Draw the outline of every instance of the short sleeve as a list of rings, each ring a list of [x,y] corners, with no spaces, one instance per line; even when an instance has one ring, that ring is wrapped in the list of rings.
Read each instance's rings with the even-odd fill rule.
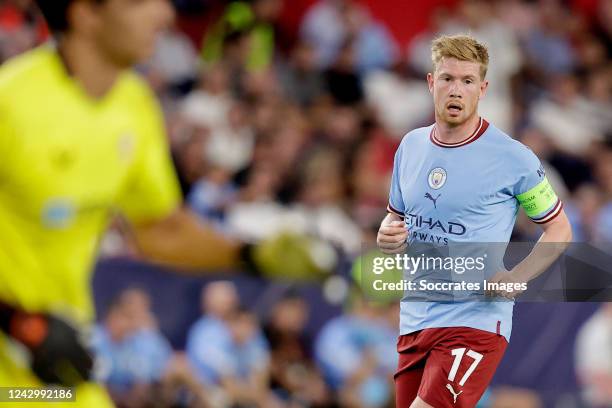
[[[163,118],[160,108],[151,95],[140,114],[141,127],[140,143],[135,162],[131,171],[127,185],[118,200],[117,204],[122,213],[133,223],[139,223],[163,218],[168,215],[179,206],[181,198],[177,176],[171,158],[168,146]]]
[[[520,205],[524,210],[527,216],[534,222],[540,224],[544,224],[551,221],[561,212],[563,205],[549,182],[544,169],[540,161],[534,153],[526,147],[522,146],[523,150],[519,156],[517,165],[518,167],[518,179],[514,187],[514,194]]]
[[[400,170],[402,166],[402,156],[403,142],[398,148],[395,154],[393,169],[391,180],[389,199],[387,210],[392,213],[404,218],[405,208],[401,188],[401,175]]]

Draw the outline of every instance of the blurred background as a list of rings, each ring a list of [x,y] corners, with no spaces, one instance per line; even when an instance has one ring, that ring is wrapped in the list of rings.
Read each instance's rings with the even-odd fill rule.
[[[441,33],[470,33],[490,47],[489,92],[479,106],[482,116],[527,145],[540,157],[574,227],[574,240],[609,249],[612,235],[612,0],[475,1],[441,0],[414,2],[403,0],[174,0],[178,13],[176,24],[161,37],[154,58],[138,68],[158,94],[166,115],[169,139],[186,204],[223,233],[254,242],[285,230],[312,235],[331,243],[341,256],[337,272],[321,285],[293,285],[236,274],[230,279],[218,272],[203,278],[179,276],[141,261],[120,220],[115,222],[104,240],[94,282],[99,321],[92,340],[100,361],[97,374],[120,407],[325,407],[378,408],[394,406],[392,375],[395,370],[398,305],[366,302],[354,289],[352,266],[363,245],[372,244],[386,206],[394,151],[406,131],[433,123],[433,108],[424,77],[431,67],[430,41]],[[612,303],[523,303],[516,305],[512,341],[492,384],[478,406],[498,408],[577,407],[612,407]],[[0,63],[47,40],[49,31],[30,0],[0,0]],[[540,234],[538,227],[520,216],[512,239],[533,242]]]

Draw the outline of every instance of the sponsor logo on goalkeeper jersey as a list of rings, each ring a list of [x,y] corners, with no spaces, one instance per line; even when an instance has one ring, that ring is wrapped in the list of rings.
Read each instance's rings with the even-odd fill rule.
[[[52,199],[45,204],[42,211],[42,217],[43,225],[49,228],[66,228],[71,224],[76,212],[76,208],[74,202],[68,199]]]
[[[63,229],[68,228],[73,225],[77,217],[81,217],[96,213],[98,211],[108,209],[108,204],[104,202],[89,202],[81,203],[74,199],[66,197],[67,198],[53,198],[48,200],[43,206],[41,213],[41,219],[42,223],[46,228],[55,229]]]

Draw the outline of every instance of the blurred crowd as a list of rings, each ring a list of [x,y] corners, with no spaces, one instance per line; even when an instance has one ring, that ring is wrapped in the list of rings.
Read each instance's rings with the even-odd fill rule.
[[[97,356],[96,378],[106,384],[112,397],[119,407],[258,407],[262,408],[339,407],[390,407],[394,405],[392,376],[396,363],[395,343],[399,309],[397,305],[373,305],[354,295],[345,313],[327,322],[314,339],[310,337],[306,328],[311,310],[308,302],[292,289],[285,290],[262,317],[242,306],[236,286],[231,281],[214,281],[203,287],[201,299],[202,316],[189,327],[184,351],[174,351],[160,330],[152,312],[151,300],[145,291],[137,287],[125,289],[108,306],[101,321],[94,331],[92,344]]]
[[[405,44],[399,44],[384,23],[376,20],[362,3],[354,0],[321,0],[308,7],[294,36],[280,23],[283,7],[291,7],[280,0],[253,0],[249,2],[232,2],[219,9],[198,46],[176,27],[165,34],[152,61],[141,68],[157,92],[167,114],[173,151],[187,204],[221,230],[245,240],[258,240],[282,230],[311,234],[329,241],[350,257],[358,252],[361,244],[371,242],[386,207],[393,152],[406,131],[433,122],[431,98],[424,79],[430,68],[430,42],[438,34],[469,32],[490,46],[491,61],[488,76],[491,85],[480,109],[485,118],[529,146],[540,157],[571,218],[576,242],[612,242],[612,63],[612,2],[599,0],[594,7],[571,7],[560,1],[461,1],[453,8],[432,10],[430,28]],[[525,218],[520,219],[514,237],[520,240],[535,240],[540,231]]]
[[[376,20],[363,3],[355,0],[319,0],[308,7],[292,33],[281,20],[289,3],[282,0],[225,1],[217,0],[177,0],[178,12],[188,10],[191,21],[202,15],[202,38],[195,42],[181,28],[181,13],[175,26],[163,34],[152,60],[138,68],[157,92],[167,117],[170,141],[187,205],[224,232],[246,240],[256,240],[282,230],[293,230],[325,238],[351,257],[359,251],[361,243],[371,241],[386,206],[393,151],[407,131],[433,122],[432,102],[424,79],[430,68],[430,41],[439,34],[468,32],[486,43],[490,48],[489,90],[479,109],[483,117],[529,146],[541,158],[571,217],[577,242],[612,242],[612,115],[611,102],[612,4],[609,0],[591,1],[486,1],[476,0],[456,1],[452,7],[432,9],[429,29],[413,37],[407,44],[399,44],[383,21]],[[40,43],[48,34],[30,0],[5,0],[0,3],[0,61]],[[514,235],[526,241],[537,237],[538,229],[522,220]],[[109,251],[124,251],[125,245],[111,245]]]
[[[483,117],[530,147],[540,157],[572,223],[575,241],[607,245],[612,239],[612,1],[509,0],[487,1],[480,0],[450,1],[448,7],[432,8],[428,29],[400,44],[383,20],[377,20],[364,3],[356,0],[313,0],[295,28],[281,21],[292,1],[274,0],[227,1],[217,0],[175,0],[179,12],[176,25],[164,33],[151,60],[137,68],[157,92],[166,116],[171,148],[187,205],[222,232],[246,241],[255,241],[286,230],[312,235],[330,242],[351,261],[365,244],[372,243],[386,207],[393,154],[403,135],[413,128],[433,123],[433,106],[424,77],[431,68],[430,43],[440,33],[470,33],[490,46],[491,61],[488,73],[489,91],[479,107]],[[327,323],[315,339],[307,338],[304,329],[310,308],[300,297],[288,292],[263,319],[240,306],[234,287],[227,281],[205,287],[202,298],[203,317],[191,327],[185,352],[174,352],[158,329],[147,294],[136,288],[123,292],[111,303],[94,335],[94,344],[102,359],[98,372],[120,406],[359,407],[391,407],[397,307],[369,305],[358,297],[351,300],[347,313]],[[0,63],[50,38],[46,26],[30,0],[0,0]],[[599,407],[611,402],[612,359],[607,366],[588,354],[588,340],[586,335],[579,346],[581,372],[599,374],[581,376]],[[525,390],[504,389],[485,397],[490,407],[540,407],[539,399]],[[136,254],[118,221],[102,244],[105,255]],[[513,239],[534,241],[540,233],[537,226],[520,217]],[[610,313],[604,311],[584,330],[610,332]],[[201,19],[201,39],[183,28]]]
[[[174,351],[160,328],[152,309],[152,300],[143,288],[129,286],[110,301],[93,333],[92,345],[96,355],[96,380],[104,382],[118,407],[269,408],[394,408],[393,376],[397,365],[396,342],[399,304],[365,301],[355,287],[341,315],[329,320],[314,335],[307,325],[317,308],[292,287],[278,291],[264,311],[249,310],[242,305],[237,286],[233,282],[220,280],[208,283],[201,290],[200,317],[193,321],[188,329],[184,348]],[[572,408],[608,408],[612,400],[612,303],[606,303],[583,324],[576,337],[575,367],[583,392],[575,395],[563,389],[557,389],[559,400],[544,399],[532,390],[500,385],[488,389],[476,408],[541,408],[550,406]]]

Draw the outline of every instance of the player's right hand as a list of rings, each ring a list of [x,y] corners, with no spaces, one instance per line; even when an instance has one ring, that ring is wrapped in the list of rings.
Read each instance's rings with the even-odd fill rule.
[[[79,337],[78,331],[65,321],[57,317],[45,314],[31,313],[13,309],[3,325],[2,329],[10,336],[24,345],[29,351],[31,355],[31,369],[44,384],[55,384],[68,387],[72,387],[91,378],[93,367],[93,358]]]
[[[408,245],[407,242],[408,232],[405,226],[405,222],[396,220],[390,221],[387,216],[381,224],[377,236],[377,244],[379,249],[386,254],[392,254],[403,253],[406,249]]]

